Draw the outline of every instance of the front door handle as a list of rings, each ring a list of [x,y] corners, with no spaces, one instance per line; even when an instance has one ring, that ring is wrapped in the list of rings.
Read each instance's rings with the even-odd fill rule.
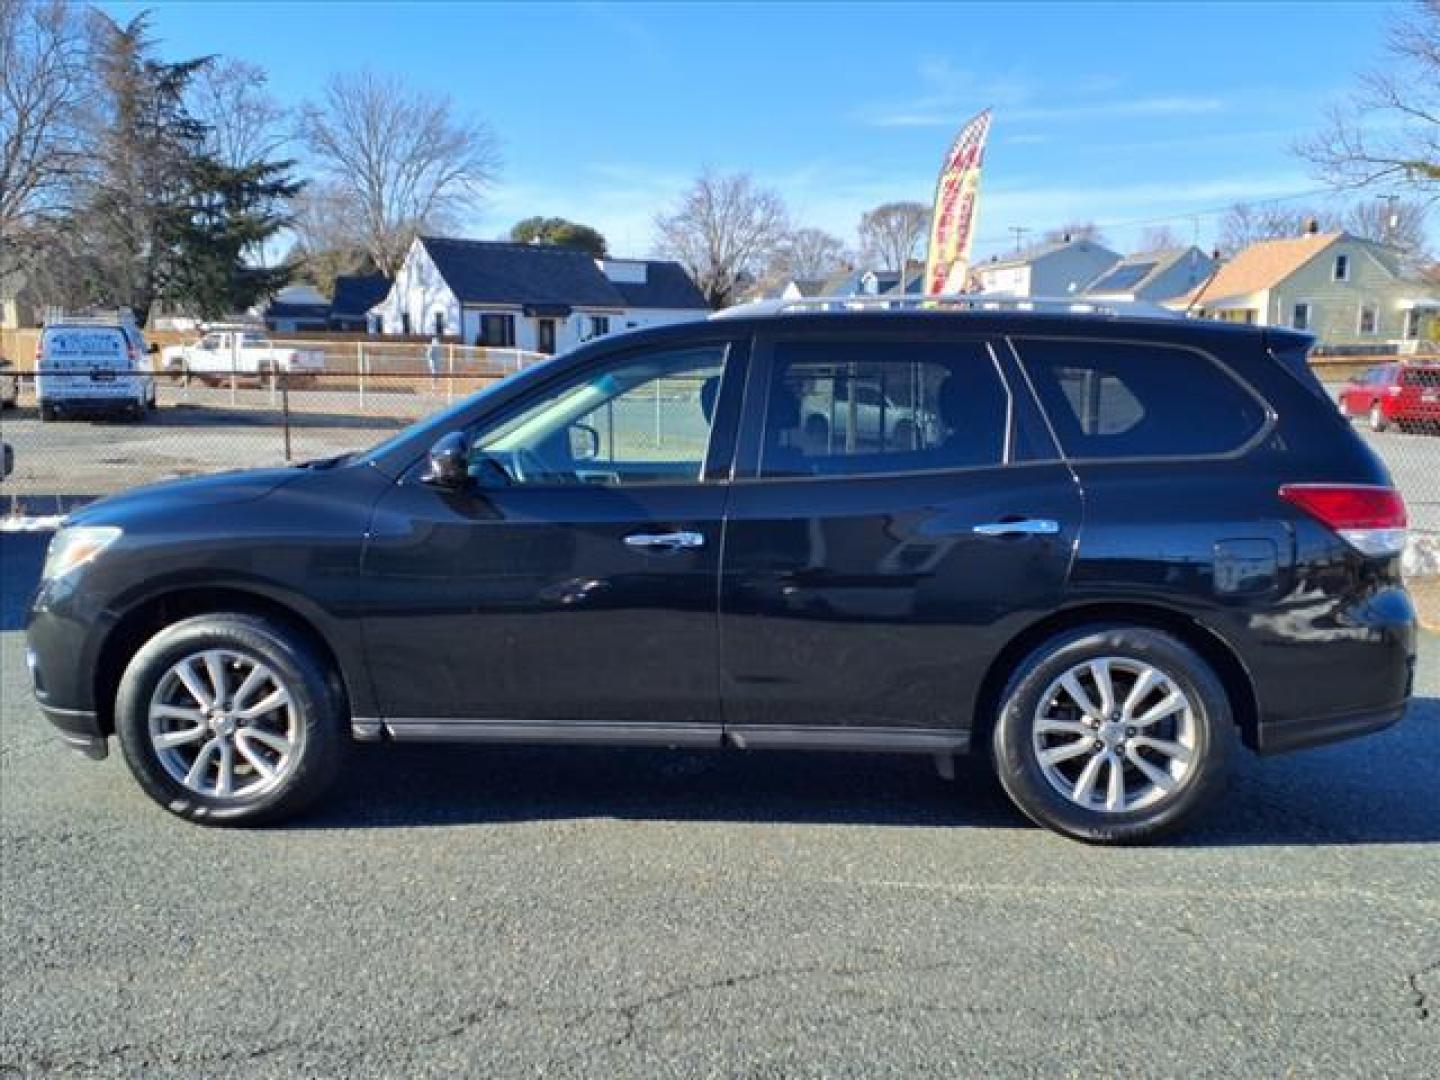
[[[975,525],[972,531],[979,536],[1000,537],[1010,535],[1057,535],[1060,530],[1059,523],[1052,519],[1027,519],[994,522]]]
[[[672,550],[701,548],[706,541],[703,534],[691,531],[679,531],[670,533],[652,534],[634,534],[624,537],[625,546],[638,549],[655,549]]]

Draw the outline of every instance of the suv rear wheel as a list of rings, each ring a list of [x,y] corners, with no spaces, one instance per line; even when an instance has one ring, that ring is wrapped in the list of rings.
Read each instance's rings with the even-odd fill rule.
[[[171,812],[196,822],[218,825],[251,825],[275,821],[301,811],[324,791],[336,775],[343,746],[341,706],[326,677],[327,668],[294,632],[265,619],[245,614],[213,614],[186,619],[159,632],[136,653],[122,677],[116,701],[116,728],[128,765],[146,793]]]
[[[1017,806],[1035,822],[1077,839],[1106,843],[1139,842],[1176,828],[1203,808],[1222,788],[1235,736],[1231,706],[1218,677],[1200,656],[1173,636],[1143,626],[1089,626],[1058,636],[1034,651],[1018,668],[1005,690],[993,740],[994,761],[1000,782]]]

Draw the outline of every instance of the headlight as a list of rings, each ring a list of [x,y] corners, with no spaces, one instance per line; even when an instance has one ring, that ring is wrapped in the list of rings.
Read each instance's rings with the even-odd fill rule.
[[[42,574],[43,580],[53,580],[71,572],[96,558],[123,533],[119,527],[99,526],[78,526],[59,530],[52,540],[48,550]]]

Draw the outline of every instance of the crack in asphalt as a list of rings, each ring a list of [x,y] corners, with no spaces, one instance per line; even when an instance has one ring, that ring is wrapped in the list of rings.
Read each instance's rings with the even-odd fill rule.
[[[1429,993],[1425,984],[1425,978],[1432,973],[1440,972],[1440,959],[1421,968],[1407,976],[1407,982],[1410,992],[1410,1001],[1420,1020],[1427,1020],[1432,1018],[1432,1011],[1429,1002]]]
[[[898,958],[892,963],[876,965],[788,965],[693,981],[624,1002],[583,1009],[567,1017],[564,1010],[528,1007],[501,997],[460,1014],[442,1029],[404,1039],[392,1028],[353,1030],[343,1042],[290,1036],[243,1048],[197,1052],[181,1047],[168,1052],[158,1044],[117,1043],[86,1055],[63,1057],[30,1052],[0,1062],[0,1076],[23,1075],[34,1069],[57,1073],[93,1072],[110,1067],[200,1068],[253,1063],[294,1049],[311,1055],[329,1053],[365,1059],[367,1044],[380,1040],[392,1048],[399,1042],[411,1048],[442,1045],[466,1037],[496,1016],[511,1011],[558,1016],[568,1029],[605,1015],[620,1020],[623,1030],[603,1043],[602,1050],[611,1051],[645,1044],[643,1014],[660,1006],[689,997],[777,980],[823,978],[849,980],[896,974],[920,975],[967,967],[968,959],[913,963]],[[877,1005],[820,1020],[827,1025],[848,1023],[864,1017],[903,1017],[907,1012],[984,1018],[1027,1014],[1044,1023],[1114,1023],[1177,1018],[1172,1008],[1145,1005],[1087,1010],[1050,1010],[1028,1008],[1019,1004],[938,1003],[912,1000]],[[1409,1005],[1423,1021],[1432,1018],[1427,977],[1440,969],[1439,960],[1408,975]],[[1394,1014],[1367,1012],[1341,1016],[1332,1009],[1271,1011],[1271,1021],[1394,1019]],[[1188,1022],[1232,1019],[1251,1010],[1244,1006],[1235,1010],[1201,1009],[1185,1015]],[[585,1057],[595,1048],[593,1043],[551,1061],[559,1068]]]

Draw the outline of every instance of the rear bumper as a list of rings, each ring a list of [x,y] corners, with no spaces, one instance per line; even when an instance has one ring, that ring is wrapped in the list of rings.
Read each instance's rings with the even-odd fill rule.
[[[45,398],[40,401],[41,405],[52,409],[59,413],[100,413],[123,412],[133,409],[142,398],[138,392],[137,395],[92,397],[69,396],[58,398]]]
[[[1257,749],[1261,755],[1275,755],[1309,748],[1377,732],[1394,725],[1404,714],[1407,705],[1403,702],[1389,708],[1373,711],[1349,713],[1316,719],[1309,718],[1261,725],[1258,732]]]

